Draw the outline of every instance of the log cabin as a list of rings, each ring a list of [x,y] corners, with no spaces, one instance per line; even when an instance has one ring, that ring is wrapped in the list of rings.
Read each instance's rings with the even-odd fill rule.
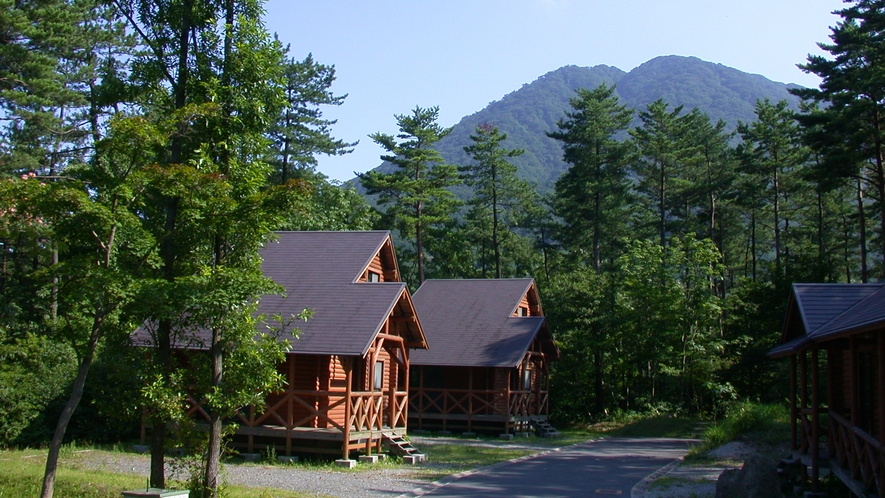
[[[285,390],[265,396],[265,406],[242,408],[233,421],[238,425],[232,444],[250,453],[273,447],[277,454],[322,454],[341,455],[346,461],[354,452],[380,450],[383,441],[407,430],[409,361],[412,349],[426,349],[427,344],[406,284],[402,282],[390,233],[386,231],[340,232],[277,232],[276,241],[268,243],[261,251],[263,273],[284,288],[285,295],[262,296],[257,312],[266,316],[292,316],[307,308],[312,314],[308,321],[296,324],[300,332],[297,338],[289,337],[291,348],[279,370],[286,380]],[[200,421],[209,415],[191,398],[190,413]]]
[[[413,352],[411,366],[409,425],[410,429],[501,433],[526,432],[533,426],[547,425],[549,406],[548,378],[550,362],[559,358],[559,352],[542,311],[534,279],[483,279],[479,280],[426,280],[414,295],[414,302],[431,349]]]
[[[885,283],[873,284],[794,284],[789,299],[787,312],[779,344],[768,353],[772,358],[789,357],[790,380],[791,456],[782,463],[799,467],[801,480],[811,479],[812,493],[820,493],[819,477],[825,469],[834,473],[858,496],[885,496],[885,455],[882,444],[885,433]]]

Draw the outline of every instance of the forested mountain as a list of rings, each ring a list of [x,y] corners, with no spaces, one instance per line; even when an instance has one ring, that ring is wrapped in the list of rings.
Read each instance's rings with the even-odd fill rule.
[[[566,66],[550,72],[475,113],[465,117],[455,126],[451,134],[439,142],[437,148],[448,163],[461,164],[470,162],[462,147],[470,144],[469,136],[479,124],[490,123],[508,135],[505,147],[525,149],[525,154],[513,159],[521,177],[536,183],[542,192],[551,191],[553,182],[568,168],[562,160],[562,148],[556,140],[547,137],[546,132],[555,130],[557,121],[562,119],[577,88],[593,89],[603,83],[614,84],[622,103],[638,111],[661,97],[672,106],[684,105],[686,112],[697,107],[715,121],[721,119],[727,122],[727,131],[734,131],[739,121],[748,122],[755,120],[754,107],[757,100],[767,98],[774,102],[786,99],[795,107],[800,99],[788,93],[789,85],[772,81],[760,75],[751,74],[696,58],[670,55],[657,57],[627,72],[604,64],[592,67]],[[391,164],[378,167],[388,172]]]

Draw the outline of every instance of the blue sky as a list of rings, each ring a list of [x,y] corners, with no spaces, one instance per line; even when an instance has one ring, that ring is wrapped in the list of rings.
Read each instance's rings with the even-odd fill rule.
[[[349,94],[343,106],[324,109],[325,117],[339,119],[332,135],[347,141],[360,141],[354,153],[340,157],[319,157],[319,170],[333,179],[346,180],[379,164],[382,150],[366,136],[374,132],[397,133],[394,114],[405,114],[416,106],[440,106],[440,125],[449,126],[546,73],[566,65],[590,66],[609,65],[627,71],[660,55],[693,56],[786,83],[817,87],[820,80],[797,69],[809,53],[822,54],[815,43],[828,41],[829,30],[840,18],[830,13],[844,6],[839,0],[612,0],[272,0],[266,4],[268,29],[292,47],[289,55],[301,59],[311,52],[318,63],[335,64],[337,79],[332,89],[336,94]]]

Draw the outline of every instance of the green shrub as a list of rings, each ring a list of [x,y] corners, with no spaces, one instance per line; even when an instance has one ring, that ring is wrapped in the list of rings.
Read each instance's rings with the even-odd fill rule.
[[[702,452],[744,437],[767,443],[774,443],[786,441],[789,437],[789,411],[786,406],[779,404],[758,404],[750,402],[742,402],[731,405],[724,418],[709,426],[705,431],[702,437],[702,443],[697,451]]]
[[[68,384],[72,381],[76,371],[76,359],[71,348],[33,334],[26,334],[22,337],[10,338],[0,328],[0,448],[14,445],[37,446],[50,439],[56,420],[49,420],[46,411],[56,399],[66,397]]]

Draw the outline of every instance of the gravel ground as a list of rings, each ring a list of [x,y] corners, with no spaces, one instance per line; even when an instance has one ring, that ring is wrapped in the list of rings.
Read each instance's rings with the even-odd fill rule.
[[[270,487],[314,494],[320,496],[344,497],[363,496],[398,496],[428,485],[444,468],[429,462],[413,467],[380,465],[370,468],[366,465],[355,470],[339,471],[324,469],[310,470],[291,466],[229,463],[224,466],[225,477],[229,483],[257,487]],[[130,453],[112,453],[87,451],[79,451],[70,459],[71,463],[79,467],[140,475],[146,478],[149,474],[149,456]],[[453,438],[434,438],[412,437],[411,441],[419,448],[434,444],[455,444],[488,447],[504,446],[515,449],[527,449],[541,451],[551,449],[551,445],[514,441],[475,441]],[[175,474],[167,459],[167,478],[180,480],[183,476]]]
[[[284,465],[272,465],[228,463],[223,467],[227,483],[257,487],[270,487],[314,494],[318,496],[348,497],[359,496],[397,496],[428,484],[429,480],[425,477],[432,472],[432,464],[414,468],[380,465],[370,470],[339,471],[323,469],[310,470]],[[150,460],[149,456],[129,453],[86,452],[78,453],[74,459],[78,467],[133,474],[148,477]],[[182,479],[184,475],[176,475],[167,459],[167,479]]]

